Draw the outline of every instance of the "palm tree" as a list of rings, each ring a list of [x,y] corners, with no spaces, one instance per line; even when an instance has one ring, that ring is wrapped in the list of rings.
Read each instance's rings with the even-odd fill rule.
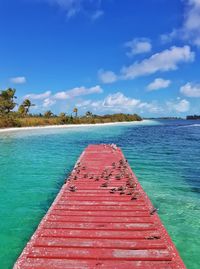
[[[75,107],[73,110],[74,114],[75,112],[75,117],[77,117],[78,113],[78,108]]]
[[[92,113],[93,112],[87,111],[85,115],[87,116],[85,117],[92,117]]]
[[[18,113],[22,116],[24,116],[26,113],[25,107],[22,105],[20,105],[18,109]]]
[[[34,103],[33,105],[29,99],[25,99],[22,104],[23,107],[24,105],[25,110],[25,114],[28,114],[29,110],[31,106],[34,106]]]
[[[44,113],[44,117],[49,118],[54,114],[49,110]]]
[[[0,114],[5,115],[5,114],[9,114],[14,108],[16,106],[16,102],[15,104],[14,99],[16,98],[15,94],[16,90],[11,88],[6,89],[8,90],[3,90],[1,91],[0,89]]]
[[[59,117],[63,118],[67,116],[66,115],[64,112],[61,112],[59,115]]]

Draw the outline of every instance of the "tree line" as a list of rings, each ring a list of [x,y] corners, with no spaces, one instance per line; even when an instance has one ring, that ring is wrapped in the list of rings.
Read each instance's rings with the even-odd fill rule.
[[[140,121],[143,119],[139,115],[135,114],[130,114],[118,113],[110,115],[104,115],[102,116],[93,114],[92,112],[88,111],[82,116],[78,116],[78,108],[75,106],[72,112],[71,115],[67,115],[67,114],[63,112],[58,115],[53,114],[52,111],[48,110],[42,114],[41,113],[37,114],[31,114],[29,109],[35,105],[29,99],[25,99],[19,106],[16,102],[17,97],[16,96],[16,90],[8,87],[8,89],[0,91],[0,128],[7,127],[35,126],[63,124],[85,124],[106,123],[111,122],[134,121]]]

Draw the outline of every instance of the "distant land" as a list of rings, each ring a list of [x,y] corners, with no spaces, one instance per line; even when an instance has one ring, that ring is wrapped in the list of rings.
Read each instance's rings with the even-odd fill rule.
[[[188,120],[200,120],[200,115],[189,115],[185,118]]]
[[[142,119],[158,120],[200,120],[200,115],[189,115],[187,116],[185,117],[187,118],[177,117],[151,117],[149,118],[150,117],[146,118],[146,117]]]
[[[156,120],[185,120],[185,118],[179,117],[152,117],[148,118],[150,117],[146,118],[146,117],[142,119]]]

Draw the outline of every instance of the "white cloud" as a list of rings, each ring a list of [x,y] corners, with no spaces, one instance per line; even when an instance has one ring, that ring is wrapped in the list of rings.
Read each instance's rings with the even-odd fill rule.
[[[96,93],[102,93],[103,91],[103,89],[98,85],[90,88],[87,88],[83,86],[81,87],[77,87],[67,91],[64,91],[56,93],[53,97],[56,99],[58,99],[63,100],[72,98],[80,96],[93,94]]]
[[[190,46],[186,46],[180,47],[172,46],[171,48],[152,55],[150,58],[147,58],[140,62],[134,62],[131,66],[123,67],[120,72],[120,75],[116,75],[113,71],[105,71],[101,70],[97,73],[102,82],[106,83],[110,83],[114,82],[118,80],[124,80],[133,79],[137,77],[154,74],[154,73],[161,72],[172,71],[178,69],[178,64],[186,62],[192,62],[195,57],[195,53],[191,50]]]
[[[133,40],[126,43],[125,44],[126,47],[130,49],[130,51],[126,54],[130,57],[131,57],[138,54],[150,52],[152,48],[152,46],[150,40],[145,38],[137,38],[133,39]]]
[[[185,15],[185,20],[183,26],[184,38],[189,40],[192,39],[193,43],[196,45],[200,46],[200,1],[198,0],[187,0],[187,5]]]
[[[54,98],[57,99],[64,100],[69,98],[69,97],[66,93],[65,91],[61,91],[63,92],[59,92],[54,95]]]
[[[50,4],[50,5],[54,5],[59,7],[66,12],[67,17],[70,18],[74,17],[75,16],[80,13],[82,13],[89,16],[93,20],[95,20],[99,18],[103,15],[103,11],[100,9],[101,3],[101,1],[99,0],[37,0],[41,2],[46,2]]]
[[[126,67],[123,67],[121,71],[122,75],[122,79],[133,79],[139,76],[141,76],[153,74],[159,71],[163,71],[162,72],[166,71],[175,70],[178,68],[178,64],[182,63],[183,62],[189,62],[193,61],[195,56],[194,52],[192,52],[189,46],[179,47],[174,46],[169,49],[167,49],[159,53],[154,54],[150,58],[146,59],[141,62],[136,62],[130,66]]]
[[[150,113],[154,114],[169,115],[169,113],[183,113],[189,111],[190,107],[190,103],[185,99],[178,98],[174,100],[166,102],[161,105],[157,101],[145,102],[139,99],[137,99],[126,96],[121,92],[110,94],[102,100],[98,100],[94,101],[90,100],[83,100],[76,104],[77,106],[83,108],[81,109],[87,110],[98,113],[136,113],[141,114],[146,113],[146,114]]]
[[[183,16],[183,22],[181,27],[177,29],[173,29],[172,32],[167,34],[161,35],[161,40],[165,42],[169,42],[173,40],[174,38],[178,38],[184,40],[186,40],[195,45],[200,46],[200,0],[184,0],[185,4],[185,10]]]
[[[143,113],[144,111],[148,112],[157,113],[161,111],[161,109],[157,104],[156,102],[152,103],[142,102],[141,100],[125,96],[122,92],[116,92],[118,93],[111,94],[107,96],[102,100],[93,101],[89,100],[84,100],[78,103],[77,106],[89,110],[96,111],[99,113],[115,112],[121,113],[119,112],[128,113]]]
[[[76,104],[77,107],[85,107],[89,106],[92,102],[91,100],[83,100]]]
[[[175,111],[181,113],[189,111],[190,107],[190,103],[187,100],[183,99],[182,100],[178,100],[173,102],[166,102],[167,108],[168,106],[169,111]]]
[[[163,34],[160,36],[162,43],[167,43],[172,41],[177,35],[177,30],[175,29],[173,29],[171,33],[165,34]]]
[[[162,108],[155,102],[149,103],[145,102],[141,102],[138,106],[138,109],[139,107],[141,113],[143,113],[145,111],[153,113],[158,113],[163,112],[163,108]]]
[[[70,18],[74,16],[81,11],[82,5],[82,0],[38,0],[41,2],[46,2],[52,5],[56,5],[58,6],[66,12],[68,18]]]
[[[93,94],[100,93],[104,92],[103,91],[103,89],[98,85],[93,87],[87,88],[83,86],[81,87],[77,87],[67,91],[57,92],[57,93],[53,95],[51,91],[45,91],[47,92],[37,94],[31,93],[24,96],[23,99],[27,99],[38,100],[38,101],[42,100],[42,107],[45,108],[51,106],[55,104],[57,100],[64,100],[76,97]]]
[[[147,86],[147,90],[151,91],[156,90],[157,90],[169,87],[169,86],[171,83],[171,81],[169,80],[165,80],[161,78],[157,78]]]
[[[46,98],[50,97],[51,93],[51,91],[46,91],[46,92],[39,94],[35,94],[33,93],[25,95],[23,98],[26,99],[41,100],[45,99]]]
[[[10,82],[14,84],[22,84],[26,83],[26,78],[23,76],[19,77],[16,77],[10,78]]]
[[[103,106],[106,107],[112,107],[117,106],[121,107],[126,106],[130,106],[134,107],[138,105],[140,102],[140,100],[127,97],[122,93],[120,92],[116,92],[118,93],[108,95],[103,102]]]
[[[42,106],[45,108],[49,107],[55,104],[56,102],[56,101],[50,98],[45,98],[47,99],[44,99]]]
[[[106,83],[112,83],[116,81],[118,80],[116,79],[118,79],[116,74],[112,71],[105,71],[102,69],[98,71],[98,76],[101,82]]]
[[[191,83],[187,83],[181,87],[180,90],[181,93],[188,97],[200,97],[200,85],[198,84],[194,85]]]
[[[91,18],[92,20],[96,20],[103,16],[104,15],[104,11],[100,10],[98,10],[93,13],[95,14],[92,14]]]

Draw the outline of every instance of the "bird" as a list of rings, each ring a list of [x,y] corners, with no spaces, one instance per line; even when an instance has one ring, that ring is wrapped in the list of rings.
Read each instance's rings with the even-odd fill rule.
[[[112,191],[116,191],[118,189],[114,188],[111,188]]]
[[[114,177],[118,180],[122,179],[120,178],[122,177],[118,174]]]
[[[150,236],[145,239],[149,240],[160,239],[162,237],[158,236],[154,235],[155,236]]]
[[[119,186],[117,190],[120,191],[124,191],[125,189],[125,187],[121,186],[120,187]]]
[[[150,212],[150,215],[152,215],[158,211],[158,209],[156,208],[152,208]]]
[[[131,197],[131,200],[137,200],[137,199],[136,195],[135,195]]]
[[[69,191],[74,192],[76,191],[76,187],[74,186],[70,186],[69,189]]]
[[[116,189],[112,189],[111,188],[110,193],[115,193],[116,191]]]

